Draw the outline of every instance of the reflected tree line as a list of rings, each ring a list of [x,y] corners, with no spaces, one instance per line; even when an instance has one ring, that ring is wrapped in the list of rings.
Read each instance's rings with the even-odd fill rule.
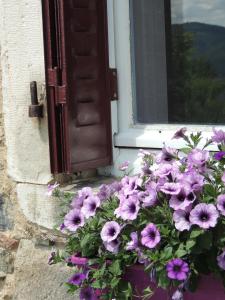
[[[215,68],[206,56],[198,51],[195,46],[195,33],[186,31],[181,23],[172,26],[170,34],[170,50],[168,56],[168,73],[169,115],[169,123],[181,123],[208,124],[225,123],[225,78],[218,74]]]

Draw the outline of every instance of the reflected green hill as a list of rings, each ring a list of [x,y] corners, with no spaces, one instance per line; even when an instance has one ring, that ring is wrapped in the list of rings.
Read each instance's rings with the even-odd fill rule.
[[[225,77],[225,27],[220,26],[201,23],[195,22],[186,23],[179,25],[173,25],[174,29],[177,27],[182,27],[184,31],[189,32],[193,34],[193,47],[196,49],[195,56],[204,56],[205,58],[211,65],[219,77]]]
[[[169,122],[174,123],[214,124],[225,124],[225,27],[210,25],[199,23],[186,23],[184,24],[177,24],[172,26],[171,45],[172,53],[167,57],[168,61],[170,79],[168,83],[169,99]]]

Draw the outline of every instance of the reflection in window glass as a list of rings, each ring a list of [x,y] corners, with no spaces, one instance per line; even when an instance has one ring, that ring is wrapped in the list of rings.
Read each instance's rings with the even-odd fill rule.
[[[131,0],[131,14],[133,53],[133,76],[135,84],[136,107],[136,121],[140,123],[182,123],[205,124],[225,124],[225,118],[225,5],[225,1],[197,0]]]

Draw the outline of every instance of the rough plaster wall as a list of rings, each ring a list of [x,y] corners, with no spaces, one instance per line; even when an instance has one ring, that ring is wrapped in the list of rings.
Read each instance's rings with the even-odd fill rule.
[[[8,173],[16,182],[25,182],[42,184],[46,184],[51,178],[49,167],[49,157],[46,109],[44,118],[40,120],[28,118],[28,107],[30,103],[30,94],[29,85],[30,81],[37,81],[38,85],[39,93],[43,92],[44,76],[44,66],[42,33],[41,4],[41,0],[0,0],[0,36],[1,44],[2,84],[3,102],[6,142],[8,150],[7,156],[8,168]]]
[[[16,188],[18,201],[21,210],[27,219],[29,221],[41,226],[51,229],[56,225],[59,217],[60,207],[58,198],[50,197],[46,196],[46,186],[42,185],[22,184],[17,184],[17,190]]]

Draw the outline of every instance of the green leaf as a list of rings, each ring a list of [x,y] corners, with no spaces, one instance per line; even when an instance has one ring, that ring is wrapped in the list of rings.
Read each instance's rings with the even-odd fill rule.
[[[184,256],[188,253],[187,252],[184,247],[184,245],[182,242],[179,246],[179,247],[175,253],[175,256],[179,258]]]
[[[72,293],[72,294],[80,288],[80,287],[69,283],[65,283],[66,287],[67,285],[68,290],[67,291],[68,293]]]
[[[82,240],[81,240],[80,244],[82,248],[86,247],[86,246],[90,241],[91,235],[90,234],[86,234]]]
[[[180,258],[186,255],[187,253],[187,251],[185,250],[179,250],[179,249],[175,252],[175,256],[179,258]]]
[[[88,261],[88,265],[91,266],[99,263],[99,259],[89,259]]]
[[[190,235],[191,240],[192,239],[195,238],[199,236],[203,233],[205,232],[201,229],[197,228],[195,229],[193,229]]]
[[[113,262],[109,268],[109,271],[115,276],[121,275],[122,273],[122,271],[120,267],[120,262],[121,261],[117,260]]]
[[[187,240],[186,246],[186,250],[190,250],[196,243],[196,241],[194,240],[189,240],[188,242]]]
[[[111,285],[112,288],[114,288],[119,284],[120,280],[120,278],[118,278],[114,277],[111,281],[110,285]]]
[[[99,280],[95,280],[91,285],[93,288],[98,289],[102,288],[101,284]]]
[[[154,293],[150,287],[148,287],[143,290],[143,295],[142,300],[146,300],[151,298],[152,297]]]
[[[132,288],[130,283],[126,281],[122,280],[120,280],[118,288],[119,294],[118,292],[118,297],[116,297],[117,300],[121,299],[126,300],[131,299],[132,295]]]
[[[190,153],[192,149],[187,147],[183,147],[185,148],[178,149],[185,154],[189,154]]]
[[[162,253],[161,258],[167,260],[171,258],[172,257],[173,249],[172,247],[167,247],[163,249]]]
[[[158,274],[158,286],[163,288],[165,289],[169,286],[170,282],[170,281],[165,271],[161,272]]]
[[[217,193],[213,185],[207,184],[204,186],[204,192],[208,195],[212,197],[216,197],[217,195]]]

